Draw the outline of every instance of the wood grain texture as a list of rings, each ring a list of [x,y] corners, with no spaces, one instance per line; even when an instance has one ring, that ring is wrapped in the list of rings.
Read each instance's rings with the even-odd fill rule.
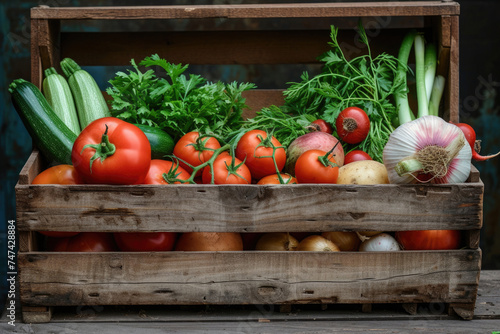
[[[450,66],[448,78],[447,83],[450,87],[450,93],[449,97],[450,101],[449,106],[450,106],[449,117],[448,119],[452,122],[459,123],[460,94],[459,96],[459,17],[454,15],[451,19],[451,43],[449,60]]]
[[[482,182],[444,185],[316,185],[307,184],[266,186],[254,185],[173,185],[166,186],[150,185],[125,186],[107,185],[18,185],[16,191],[19,230],[100,231],[170,231],[185,232],[189,231],[234,232],[312,231],[355,230],[382,230],[389,231],[423,229],[456,229],[467,230],[480,228],[482,221],[482,205],[483,187]]]
[[[471,250],[423,252],[414,251],[361,253],[357,252],[188,252],[126,253],[19,253],[20,281],[20,297],[22,302],[33,306],[70,305],[211,304],[352,303],[418,303],[422,302],[473,303],[476,298],[479,275],[480,252]]]
[[[19,177],[18,184],[23,185],[29,185],[38,174],[43,170],[44,166],[44,162],[41,154],[38,149],[35,148],[30,155],[28,159],[23,167],[20,172]]]
[[[313,17],[330,17],[334,16],[343,17],[386,16],[459,15],[459,3],[448,1],[413,1],[411,2],[384,2],[362,3],[323,3],[301,4],[250,4],[228,5],[199,5],[177,6],[157,6],[89,7],[81,8],[59,7],[49,8],[45,6],[31,8],[31,17],[37,19],[165,19],[188,18],[250,18]]]
[[[130,65],[130,59],[134,59],[138,62],[148,56],[158,54],[167,59],[172,63],[193,64],[298,64],[318,63],[317,56],[325,52],[329,49],[328,43],[330,39],[329,30],[305,31],[255,31],[155,32],[125,32],[87,33],[75,32],[62,34],[62,57],[72,58],[80,64],[85,66],[108,65]],[[92,47],[81,48],[86,45]],[[134,48],[129,47],[134,44]]]

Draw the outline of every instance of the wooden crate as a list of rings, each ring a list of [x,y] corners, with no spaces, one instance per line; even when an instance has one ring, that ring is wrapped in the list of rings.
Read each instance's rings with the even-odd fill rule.
[[[411,311],[419,303],[443,303],[464,319],[472,319],[477,292],[481,258],[479,235],[482,224],[483,185],[475,168],[466,183],[442,185],[278,185],[272,186],[244,185],[148,185],[126,186],[104,185],[30,185],[31,181],[46,165],[36,148],[21,171],[16,193],[20,250],[18,255],[20,293],[24,319],[28,322],[50,321],[50,306],[82,305],[302,304],[316,303],[363,304],[366,310],[373,303],[402,303]],[[340,35],[348,34],[360,18],[366,21],[384,17],[387,23],[380,31],[384,45],[371,44],[373,49],[387,48],[397,53],[403,34],[410,28],[422,29],[439,42],[440,62],[438,71],[448,79],[443,106],[443,118],[458,121],[458,4],[450,1],[392,2],[191,6],[52,8],[42,6],[32,9],[32,82],[40,86],[43,68],[56,65],[64,57],[71,57],[81,65],[127,65],[131,58],[140,59],[156,52],[172,61],[193,64],[312,64],[329,39],[329,24],[334,23],[346,29]],[[196,231],[219,232],[301,232],[373,230],[393,231],[450,229],[463,231],[463,249],[447,251],[410,251],[371,253],[351,252],[332,253],[310,252],[244,252],[62,253],[41,251],[36,231],[94,231],[111,232],[164,231],[183,232]],[[256,21],[255,28],[241,31],[218,29],[207,31],[114,32],[98,33],[65,32],[62,25],[73,20],[91,20],[114,21],[123,19],[152,21],[188,19],[205,20],[218,19]],[[248,92],[249,117],[263,106],[280,103],[283,99],[280,88]],[[270,19],[281,23],[297,19],[316,23],[304,31],[274,25],[268,30]]]

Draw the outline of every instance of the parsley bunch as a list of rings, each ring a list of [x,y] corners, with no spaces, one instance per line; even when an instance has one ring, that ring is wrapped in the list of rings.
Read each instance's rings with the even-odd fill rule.
[[[337,40],[338,28],[331,26],[330,43],[331,49],[319,58],[324,64],[320,74],[312,77],[306,72],[301,75],[301,82],[291,82],[289,88],[284,91],[286,106],[290,108],[296,113],[317,114],[326,121],[333,124],[341,111],[348,107],[355,106],[364,110],[370,118],[371,124],[370,132],[367,138],[356,146],[343,144],[346,152],[355,149],[362,149],[374,159],[381,162],[384,147],[390,135],[394,129],[392,123],[397,114],[396,106],[392,100],[392,95],[407,88],[403,85],[394,80],[397,72],[398,61],[396,57],[383,53],[373,58],[371,53],[367,36],[361,23],[358,28],[361,41],[368,47],[368,53],[348,61],[345,56]]]
[[[156,54],[141,61],[138,66],[152,67],[156,66],[164,70],[167,77],[157,76],[154,70],[150,69],[143,73],[132,58],[131,63],[134,69],[127,72],[117,72],[115,78],[108,82],[112,85],[105,91],[112,97],[111,104],[112,115],[128,122],[158,127],[170,134],[176,142],[186,132],[196,131],[222,138],[226,137],[228,133],[241,127],[242,117],[242,112],[246,105],[241,93],[256,87],[251,83],[240,83],[234,82],[227,84],[221,82],[211,83],[199,75],[191,74],[187,76],[183,74],[189,66],[169,63]]]

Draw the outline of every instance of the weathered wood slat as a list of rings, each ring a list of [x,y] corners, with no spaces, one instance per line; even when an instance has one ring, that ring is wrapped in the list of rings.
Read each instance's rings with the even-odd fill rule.
[[[149,185],[127,186],[99,185],[17,185],[18,230],[101,231],[174,231],[181,232],[194,231],[229,232],[316,231],[349,230],[380,230],[389,231],[423,229],[477,229],[481,227],[483,186],[480,182],[449,185],[383,185],[371,186],[349,185],[314,185],[306,184],[267,186],[253,185],[171,185],[167,186]]]
[[[277,4],[251,4],[229,5],[199,5],[177,6],[154,6],[92,7],[80,8],[39,6],[31,9],[31,17],[36,19],[161,19],[196,18],[278,18],[285,17],[289,18],[300,17],[352,17],[375,16],[419,16],[442,15],[458,15],[460,8],[456,2],[442,1],[414,1],[412,2],[391,2],[355,3],[351,2],[347,3]]]
[[[66,32],[61,34],[61,58],[70,57],[83,66],[130,66],[130,59],[134,59],[138,62],[146,57],[156,53],[173,63],[210,65],[229,64],[312,64],[319,63],[318,56],[329,50],[330,33],[329,26],[322,30],[289,30],[267,31],[260,30],[242,31],[210,31],[152,32],[101,32],[97,33],[87,32]],[[384,39],[384,43],[371,42],[370,46],[372,53],[376,55],[384,52],[390,54],[397,55],[401,40],[401,29],[388,29],[378,34],[378,40]],[[356,42],[357,38],[355,30],[349,29],[341,32],[338,39],[340,44],[345,48],[346,55],[351,58],[366,53],[366,48]],[[447,63],[443,62],[441,66],[447,68]],[[134,44],[134,48],[129,47]]]
[[[318,63],[316,57],[329,49],[328,43],[330,38],[328,29],[323,31],[243,31],[165,32],[150,32],[146,34],[139,32],[84,33],[78,32],[61,34],[62,44],[62,57],[68,57],[74,59],[82,66],[109,65],[130,65],[130,59],[134,59],[138,62],[148,56],[158,54],[172,62],[192,65],[197,64],[296,64]],[[82,49],[82,45],[92,45],[91,48]],[[134,48],[129,47],[134,44]]]
[[[479,264],[480,252],[476,250],[420,252],[415,251],[359,253],[355,252],[335,253],[313,252],[205,252],[113,253],[23,253],[19,254],[21,301],[26,304],[47,306],[54,305],[202,304],[359,303],[412,303],[437,301],[449,303],[469,303],[475,300],[479,275]]]

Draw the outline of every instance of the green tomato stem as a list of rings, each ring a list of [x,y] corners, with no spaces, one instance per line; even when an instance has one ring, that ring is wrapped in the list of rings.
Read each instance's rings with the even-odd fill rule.
[[[116,151],[116,146],[109,141],[108,132],[108,127],[106,123],[105,125],[106,129],[104,133],[101,138],[101,143],[97,144],[88,144],[83,147],[81,154],[86,148],[91,148],[95,149],[95,153],[90,160],[90,171],[92,174],[92,166],[95,160],[100,159],[101,163],[103,163],[107,157],[112,156]]]

